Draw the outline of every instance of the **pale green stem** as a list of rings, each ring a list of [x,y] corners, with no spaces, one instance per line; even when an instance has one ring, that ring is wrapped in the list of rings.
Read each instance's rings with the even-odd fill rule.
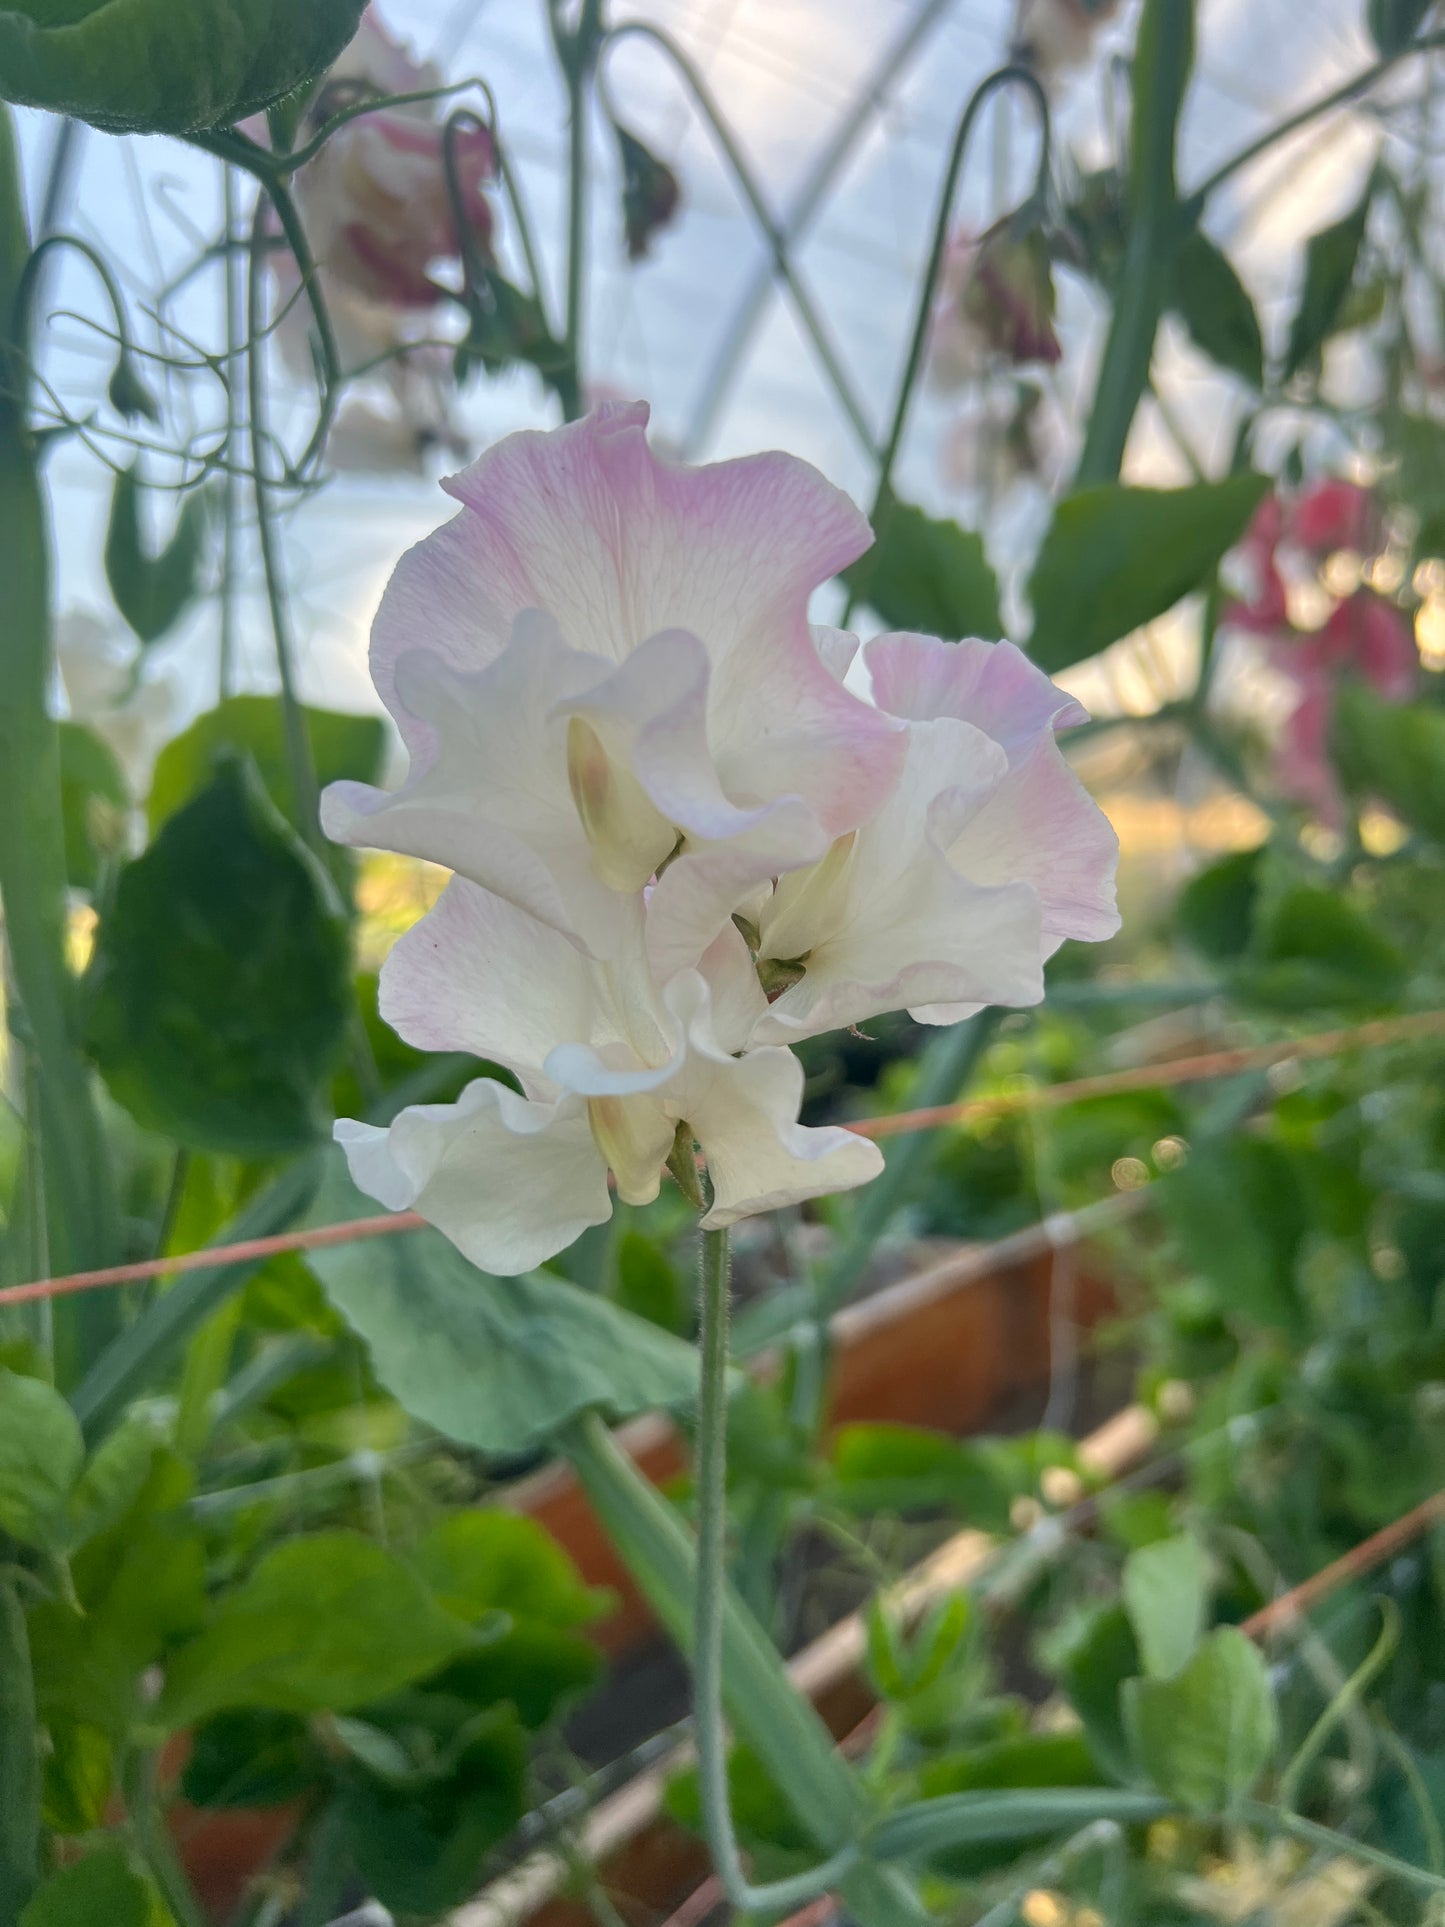
[[[846,1875],[857,1858],[857,1846],[850,1842],[820,1866],[789,1879],[755,1887],[749,1882],[739,1854],[730,1807],[723,1703],[723,1640],[727,1520],[726,1453],[730,1265],[729,1234],[726,1228],[701,1232],[701,1375],[695,1460],[698,1545],[694,1614],[694,1716],[703,1824],[715,1870],[731,1903],[747,1913],[799,1905],[828,1890]]]
[[[239,360],[242,350],[243,300],[241,283],[242,263],[236,247],[236,199],[234,170],[222,161],[224,306],[226,337],[226,417],[222,571],[219,591],[220,609],[220,637],[217,693],[223,701],[234,692],[236,672],[236,631],[242,489],[239,443],[241,428],[241,393],[239,381]]]

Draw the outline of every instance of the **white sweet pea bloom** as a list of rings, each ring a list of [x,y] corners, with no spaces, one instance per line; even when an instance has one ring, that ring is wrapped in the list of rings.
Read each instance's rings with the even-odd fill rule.
[[[755,907],[760,969],[775,998],[752,1032],[755,1041],[787,1042],[905,1006],[922,1022],[952,1024],[987,1004],[1028,1005],[1042,1000],[1044,962],[1067,937],[1101,941],[1119,927],[1113,892],[1118,838],[1071,770],[1055,741],[1055,729],[1084,720],[1084,711],[1009,643],[947,642],[896,633],[877,638],[852,654],[846,680],[907,726],[907,754],[901,779],[883,806],[857,831],[838,840],[818,865],[784,874]],[[853,638],[831,634],[822,645],[835,666],[849,657]]]
[[[434,909],[397,944],[382,971],[381,1012],[405,1039],[423,1049],[466,1049],[496,1061],[517,1075],[522,1093],[486,1078],[471,1083],[455,1103],[411,1107],[385,1129],[347,1120],[335,1127],[356,1183],[391,1209],[416,1209],[486,1271],[512,1275],[540,1263],[611,1214],[608,1170],[623,1201],[644,1204],[655,1197],[681,1125],[689,1156],[694,1136],[707,1162],[714,1200],[703,1222],[709,1227],[867,1181],[882,1167],[877,1147],[844,1129],[806,1129],[797,1124],[804,1075],[793,1053],[776,1047],[740,1051],[766,1006],[746,946],[736,930],[726,929],[695,968],[657,986],[643,952],[643,899],[631,898],[630,930],[609,962],[586,957],[566,938],[506,901],[458,877]]]
[[[607,405],[561,431],[513,434],[445,484],[462,512],[403,557],[383,598],[372,636],[372,676],[411,754],[410,776],[395,795],[350,782],[331,786],[323,806],[329,835],[437,860],[520,907],[596,956],[610,955],[628,938],[631,898],[657,874],[647,921],[647,944],[661,976],[696,961],[744,897],[790,867],[815,861],[876,808],[894,782],[904,746],[899,725],[846,690],[819,659],[806,622],[809,593],[863,551],[872,537],[858,509],[807,465],[778,452],[693,469],[662,462],[646,444],[646,405]]]
[[[136,637],[120,624],[79,608],[60,613],[55,624],[56,657],[68,717],[90,728],[108,744],[120,765],[134,801],[143,802],[147,793],[156,755],[179,726],[182,704],[173,674],[148,662]]]

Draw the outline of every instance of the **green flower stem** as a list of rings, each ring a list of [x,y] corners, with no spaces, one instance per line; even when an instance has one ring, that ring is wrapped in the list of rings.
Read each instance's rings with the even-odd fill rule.
[[[1178,122],[1193,58],[1194,0],[1146,0],[1137,38],[1133,79],[1133,117],[1128,196],[1128,237],[1092,407],[1074,486],[1079,487],[1117,481],[1132,423],[1149,378],[1155,339],[1165,303],[1174,248],[1187,230],[1176,195],[1175,153]]]
[[[694,1612],[694,1718],[704,1830],[717,1874],[730,1901],[743,1911],[755,1912],[801,1904],[827,1890],[849,1871],[857,1858],[857,1845],[848,1843],[822,1865],[796,1877],[762,1886],[751,1886],[741,1862],[731,1814],[723,1708],[723,1627],[726,1574],[727,1499],[726,1456],[730,1256],[728,1229],[701,1232],[701,1368],[696,1455],[698,1546]]]
[[[41,1784],[34,1687],[25,1614],[12,1583],[0,1580],[0,1922],[16,1922],[39,1880],[39,1848]]]
[[[269,490],[262,304],[262,289],[266,247],[265,198],[259,197],[253,217],[248,268],[247,301],[247,376],[249,428],[252,457],[252,482],[261,556],[281,691],[285,748],[290,778],[303,838],[318,856],[326,855],[319,822],[319,792],[311,745],[295,684],[294,651]]]
[[[157,1754],[152,1749],[137,1749],[131,1754],[122,1776],[131,1837],[137,1850],[178,1927],[208,1927],[200,1904],[177,1856],[160,1807]]]
[[[0,885],[9,962],[22,1034],[36,1066],[40,1105],[32,1124],[41,1131],[51,1260],[65,1270],[106,1263],[114,1256],[114,1204],[105,1145],[87,1071],[77,1048],[78,1017],[66,962],[66,883],[60,797],[58,733],[47,707],[53,673],[49,534],[34,439],[27,426],[27,320],[19,304],[30,257],[10,111],[0,105],[0,583],[4,583],[4,621],[0,625]],[[102,1304],[77,1312],[72,1324],[83,1356],[105,1342],[114,1324],[115,1306]]]
[[[825,1851],[838,1852],[858,1839],[865,1815],[862,1791],[813,1708],[797,1693],[775,1648],[730,1588],[719,1587],[722,1624],[722,1688],[724,1703],[739,1734],[759,1756],[800,1819]],[[562,1442],[602,1524],[670,1634],[685,1652],[691,1645],[698,1570],[696,1544],[678,1516],[618,1446],[600,1417],[591,1413],[571,1427]],[[895,1871],[861,1862],[838,1884],[859,1927],[916,1927],[929,1918],[910,1882]]]
[[[565,308],[563,337],[565,377],[561,392],[566,419],[576,419],[582,413],[581,346],[585,286],[586,242],[588,97],[602,26],[602,0],[583,0],[576,25],[570,29],[562,22],[557,0],[548,0],[552,37],[563,74],[568,100],[568,165]]]
[[[242,428],[239,362],[243,349],[244,296],[241,280],[244,265],[236,245],[236,175],[231,164],[221,163],[225,244],[222,260],[226,338],[226,382],[225,472],[223,486],[223,554],[219,589],[220,621],[218,696],[223,702],[234,692],[236,668],[236,636],[242,502],[242,482],[240,440]]]
[[[1025,67],[1009,64],[986,76],[970,96],[956,129],[939,194],[928,261],[918,290],[913,327],[888,433],[880,459],[871,520],[877,531],[890,499],[891,480],[921,372],[932,319],[935,292],[947,244],[954,200],[966,152],[982,108],[995,93],[1010,86],[1022,87],[1035,104],[1040,124],[1040,154],[1032,198],[1040,203],[1047,191],[1051,160],[1051,122],[1047,98],[1036,75]],[[857,598],[850,593],[844,626]]]
[[[792,264],[787,238],[770,210],[741,151],[699,71],[665,31],[648,22],[628,21],[609,31],[603,44],[606,49],[629,37],[642,37],[660,49],[679,75],[712,134],[772,255],[774,272],[787,289],[801,323],[842,408],[869,459],[878,460],[878,448],[872,428],[809,293]]]

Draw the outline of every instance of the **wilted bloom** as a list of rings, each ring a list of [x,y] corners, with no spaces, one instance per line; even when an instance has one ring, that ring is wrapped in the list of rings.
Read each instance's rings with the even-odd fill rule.
[[[624,232],[629,260],[636,262],[648,256],[654,235],[674,221],[681,202],[681,186],[674,171],[650,152],[650,148],[618,124],[616,131],[622,168]]]
[[[809,593],[865,549],[871,534],[857,508],[807,465],[778,452],[692,469],[660,462],[645,440],[646,406],[608,405],[569,428],[512,435],[446,484],[462,512],[403,557],[384,596],[372,635],[372,676],[411,753],[410,776],[395,795],[347,782],[328,791],[323,816],[332,837],[439,860],[603,956],[615,945],[633,894],[657,874],[648,937],[661,958],[696,960],[749,889],[821,854],[882,801],[904,751],[898,727],[842,688],[817,657],[806,623]]]
[[[714,1197],[704,1222],[708,1227],[864,1182],[882,1168],[878,1148],[846,1130],[800,1128],[803,1068],[787,1049],[743,1049],[766,1005],[744,939],[729,927],[691,969],[659,986],[644,955],[642,898],[630,899],[628,941],[608,964],[585,958],[565,938],[503,900],[458,877],[432,911],[394,948],[381,974],[381,1012],[407,1040],[421,1048],[472,1050],[503,1065],[519,1078],[522,1095],[491,1079],[472,1082],[454,1103],[407,1108],[386,1130],[349,1120],[336,1126],[356,1183],[393,1209],[416,1208],[483,1269],[512,1274],[537,1264],[610,1215],[609,1169],[621,1200],[639,1205],[655,1198],[681,1124],[689,1158],[694,1136],[706,1159]]]
[[[492,212],[485,192],[495,161],[491,134],[477,124],[458,126],[451,138],[458,206],[454,209],[446,170],[445,136],[436,101],[379,107],[338,128],[296,177],[296,195],[312,253],[323,272],[346,289],[383,306],[425,310],[435,305],[440,291],[430,272],[437,261],[457,261],[465,244],[487,254],[492,231]],[[313,136],[339,111],[367,98],[422,91],[442,85],[442,75],[431,63],[417,63],[387,32],[369,6],[354,37],[324,78],[308,107],[300,138]]]
[[[977,239],[958,233],[949,242],[930,335],[929,370],[931,383],[944,393],[957,388],[978,372],[980,361],[995,354],[1015,365],[1037,362],[1053,365],[1063,354],[1053,324],[1055,297],[1046,236],[1037,226],[1016,234],[1011,216]]]
[[[119,624],[83,610],[61,612],[55,624],[56,655],[68,718],[84,724],[107,743],[117,759],[134,801],[144,801],[156,755],[178,726],[181,704],[172,675],[149,664],[135,635]]]
[[[416,1046],[477,1052],[510,1070],[522,1090],[482,1079],[451,1105],[413,1107],[387,1128],[338,1124],[356,1182],[392,1208],[415,1207],[481,1265],[505,1273],[539,1262],[608,1214],[607,1175],[624,1201],[646,1202],[697,1141],[710,1173],[712,1226],[865,1181],[881,1167],[875,1148],[844,1131],[801,1128],[802,1071],[786,1042],[906,1004],[925,1022],[950,1022],[988,1001],[1037,1002],[1045,958],[1065,939],[1113,932],[1114,835],[1060,757],[1053,731],[1083,713],[1010,646],[888,635],[868,643],[807,625],[808,592],[862,552],[869,532],[854,507],[808,466],[777,453],[690,470],[660,461],[645,441],[646,407],[611,404],[567,429],[511,436],[448,485],[463,511],[401,560],[373,631],[372,673],[413,758],[408,782],[392,796],[354,783],[331,786],[323,810],[331,834],[431,858],[458,872],[440,904],[397,946],[382,975],[382,1012]]]
[[[1043,963],[1066,938],[1101,940],[1119,928],[1114,896],[1118,839],[1062,756],[1054,731],[1085,719],[1085,712],[1011,645],[891,633],[862,646],[846,673],[883,711],[907,724],[908,755],[895,791],[867,823],[837,842],[820,864],[784,875],[756,910],[762,977],[776,986],[774,1001],[753,1035],[770,1041],[802,1037],[906,1006],[920,1022],[953,1023],[988,1003],[1027,1005],[1043,998]]]
[[[1047,84],[1084,65],[1090,57],[1098,30],[1118,10],[1118,0],[1018,0],[1010,52],[1012,58],[1032,68]]]

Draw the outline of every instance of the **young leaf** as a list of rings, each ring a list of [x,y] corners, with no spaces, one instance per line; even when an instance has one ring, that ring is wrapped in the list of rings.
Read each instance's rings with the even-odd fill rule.
[[[65,1510],[83,1463],[84,1449],[79,1426],[66,1400],[43,1380],[0,1370],[0,1529],[25,1545],[47,1547],[62,1541]]]
[[[212,780],[219,762],[229,753],[250,755],[272,802],[294,829],[301,827],[286,746],[284,709],[279,696],[244,695],[229,698],[197,718],[186,730],[166,744],[157,757],[146,807],[151,834]],[[302,713],[319,788],[341,779],[377,782],[386,750],[386,729],[380,718],[307,708]]]
[[[1278,1723],[1267,1666],[1258,1649],[1235,1627],[1220,1627],[1202,1641],[1189,1665],[1171,1678],[1130,1679],[1123,1689],[1126,1721],[1138,1761],[1160,1792],[1197,1812],[1223,1811],[1232,1798],[1248,1792],[1268,1764],[1277,1743]]]
[[[152,0],[8,0],[0,14],[0,98],[77,117],[112,132],[182,132],[228,126],[279,99],[331,64],[356,30],[365,0]]]
[[[1197,348],[1257,389],[1263,381],[1263,345],[1259,321],[1252,302],[1229,259],[1200,229],[1194,228],[1180,249],[1174,263],[1174,304]]]
[[[1207,1572],[1203,1549],[1192,1535],[1184,1534],[1138,1549],[1125,1562],[1122,1581],[1123,1596],[1147,1674],[1166,1678],[1180,1671],[1191,1658],[1203,1633],[1207,1606]]]
[[[1306,246],[1304,277],[1298,306],[1293,317],[1281,375],[1287,381],[1317,352],[1340,324],[1353,281],[1366,229],[1374,184],[1372,176],[1356,206],[1337,222],[1311,236]]]
[[[1105,484],[1073,492],[1058,504],[1028,582],[1035,623],[1028,653],[1049,674],[1085,659],[1173,607],[1185,595],[1205,586],[1222,557],[1241,537],[1270,483],[1263,475],[1243,474],[1218,482],[1167,490]]]
[[[114,1096],[142,1123],[191,1146],[242,1156],[270,1156],[312,1143],[325,1127],[324,1091],[344,1039],[351,1008],[348,931],[344,914],[324,871],[271,805],[252,766],[232,761],[219,771],[210,786],[170,819],[149,849],[121,873],[112,907],[100,926],[93,963],[89,1046]]]
[[[247,1579],[223,1596],[208,1627],[170,1662],[157,1716],[171,1728],[187,1725],[222,1709],[253,1706],[300,1713],[345,1711],[383,1697],[437,1669],[472,1644],[472,1632],[439,1605],[419,1575],[396,1554],[354,1532],[331,1531],[288,1540],[265,1555]]]
[[[997,581],[985,555],[981,537],[951,521],[933,519],[907,502],[891,501],[880,520],[875,546],[843,572],[842,578],[890,629],[912,630],[953,640],[971,636],[994,641],[1003,635]]]
[[[141,489],[137,465],[116,474],[105,546],[105,572],[116,607],[144,645],[150,645],[166,633],[179,619],[199,591],[211,513],[210,496],[195,488],[184,497],[170,540],[154,555],[146,548],[140,528],[139,504]]]
[[[341,1313],[369,1346],[378,1378],[408,1411],[439,1431],[494,1456],[513,1456],[543,1445],[580,1412],[596,1409],[613,1419],[688,1402],[694,1391],[697,1361],[689,1344],[550,1273],[497,1280],[478,1271],[439,1233],[427,1232],[308,1252],[308,1263]],[[332,1160],[312,1215],[318,1224],[375,1214],[375,1205],[352,1187],[339,1158]]]

